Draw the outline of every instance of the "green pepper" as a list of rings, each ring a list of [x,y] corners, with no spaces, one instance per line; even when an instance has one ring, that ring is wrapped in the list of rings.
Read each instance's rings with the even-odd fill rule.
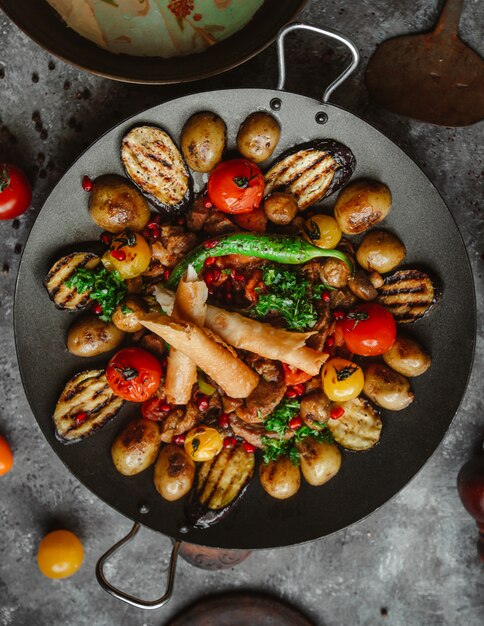
[[[322,249],[307,242],[301,238],[282,235],[263,235],[245,232],[225,235],[215,239],[208,240],[192,250],[173,270],[167,282],[167,287],[174,290],[190,264],[199,273],[207,258],[236,254],[247,256],[253,256],[273,261],[278,263],[294,265],[305,263],[313,259],[323,257],[332,257],[342,260],[349,268],[353,274],[353,265],[348,257],[343,252],[333,249]]]

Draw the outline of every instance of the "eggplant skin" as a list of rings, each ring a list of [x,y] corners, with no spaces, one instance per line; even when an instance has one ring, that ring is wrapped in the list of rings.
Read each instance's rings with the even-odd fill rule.
[[[441,295],[440,289],[427,273],[416,269],[403,269],[386,276],[383,284],[378,290],[377,302],[388,309],[398,323],[412,323],[425,316],[433,309],[440,299]]]
[[[283,153],[265,174],[265,186],[264,197],[275,191],[280,191],[292,194],[295,198],[301,211],[335,192],[348,182],[356,167],[356,160],[352,151],[345,145],[332,139],[320,139],[300,144]]]
[[[43,282],[50,298],[58,309],[65,310],[78,311],[87,307],[91,301],[90,298],[90,292],[79,293],[75,287],[69,287],[65,284],[78,268],[94,269],[100,263],[100,258],[95,254],[87,252],[74,252],[58,260],[49,271]]]
[[[122,140],[121,151],[121,159],[126,173],[129,178],[157,209],[168,216],[178,216],[187,211],[193,196],[193,182],[187,166],[180,151],[172,139],[163,129],[153,126],[137,126],[129,130]]]

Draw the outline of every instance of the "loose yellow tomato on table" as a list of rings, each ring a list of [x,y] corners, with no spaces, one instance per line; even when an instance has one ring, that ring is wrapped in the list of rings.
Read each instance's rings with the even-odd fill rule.
[[[146,240],[139,234],[129,231],[114,236],[109,250],[105,252],[101,260],[103,264],[108,271],[112,271],[117,270],[124,280],[134,278],[140,275],[148,269],[151,259],[151,252],[150,247]]]
[[[13,455],[10,447],[7,441],[0,435],[0,476],[4,475],[10,471],[13,465]]]
[[[58,530],[50,533],[45,536],[40,543],[37,556],[37,560],[40,571],[47,577],[52,578],[63,578],[71,576],[79,570],[83,561],[83,547],[80,541],[72,532],[65,530]]]
[[[203,426],[199,426],[191,429],[187,434],[184,445],[186,452],[191,459],[198,462],[206,461],[211,459],[217,455],[221,450],[223,446],[223,437],[215,428]]]
[[[320,215],[315,215],[305,221],[304,228],[304,236],[309,242],[318,247],[325,249],[331,249],[336,247],[341,239],[342,234],[339,226],[334,217],[322,214]]]
[[[323,389],[328,398],[334,402],[344,402],[356,398],[362,391],[364,384],[364,376],[360,367],[356,364],[346,359],[337,357],[329,360],[324,364],[322,374]]]

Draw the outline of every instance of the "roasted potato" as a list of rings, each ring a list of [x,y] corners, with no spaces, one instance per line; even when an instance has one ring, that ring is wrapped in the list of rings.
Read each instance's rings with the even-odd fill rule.
[[[312,437],[307,437],[300,442],[297,446],[300,456],[300,466],[303,476],[310,485],[317,486],[324,484],[337,474],[341,465],[341,453],[339,449],[336,445],[325,442],[320,442]]]
[[[136,333],[144,328],[138,319],[148,312],[149,308],[146,302],[139,296],[128,296],[125,300],[123,304],[118,305],[112,316],[112,321],[118,330],[128,333]]]
[[[400,264],[406,256],[406,249],[404,245],[396,236],[389,232],[381,230],[374,230],[364,236],[357,251],[357,259],[359,264],[367,271],[376,271],[379,273],[385,273],[390,271]]]
[[[67,338],[67,348],[74,355],[82,357],[92,357],[112,350],[118,347],[123,340],[125,334],[112,323],[102,321],[99,317],[93,314],[85,314],[75,320],[68,331]]]
[[[354,235],[362,233],[385,218],[391,208],[392,200],[389,188],[383,183],[370,180],[361,180],[348,184],[339,194],[334,209],[334,214],[342,232],[348,235]]]
[[[272,116],[267,113],[261,112],[254,112],[247,117],[241,125],[238,132],[236,141],[237,149],[242,156],[256,163],[262,162],[268,159],[273,153],[279,142],[281,130],[279,124]]]
[[[280,192],[274,192],[267,197],[264,201],[264,211],[268,220],[277,225],[288,225],[296,216],[298,212],[298,205],[295,199],[291,194]]]
[[[378,295],[378,292],[372,284],[367,274],[362,270],[357,270],[354,275],[348,279],[348,286],[352,293],[363,301],[371,301],[376,299]]]
[[[182,129],[180,144],[186,163],[193,171],[200,172],[209,172],[221,161],[226,145],[226,126],[224,121],[217,114],[210,112],[205,111],[196,113],[189,118]]]
[[[103,229],[112,233],[119,233],[126,229],[137,231],[143,230],[150,218],[150,211],[148,203],[143,196],[130,181],[121,176],[109,174],[100,176],[94,180],[92,190],[89,195],[89,212],[94,222]]]
[[[427,371],[431,364],[431,358],[427,352],[414,340],[406,337],[398,337],[393,345],[387,352],[383,354],[383,359],[387,365],[400,374],[409,377],[415,377],[420,375]]]
[[[281,457],[276,460],[261,464],[259,471],[260,482],[264,490],[271,496],[278,499],[286,499],[296,494],[299,489],[301,480],[300,471],[287,457]]]
[[[414,395],[406,378],[392,369],[383,364],[377,363],[371,363],[365,370],[365,381],[363,391],[368,398],[383,408],[395,411],[403,410],[413,402]]]
[[[122,474],[126,476],[130,476],[138,474],[154,463],[161,443],[159,425],[155,422],[144,418],[140,418],[130,422],[118,436],[113,443],[111,450],[112,460],[117,470]]]
[[[165,499],[169,501],[174,501],[180,499],[189,492],[193,484],[195,475],[195,463],[192,461],[181,447],[173,444],[168,444],[162,448],[155,465],[154,470],[154,485],[159,494]]]

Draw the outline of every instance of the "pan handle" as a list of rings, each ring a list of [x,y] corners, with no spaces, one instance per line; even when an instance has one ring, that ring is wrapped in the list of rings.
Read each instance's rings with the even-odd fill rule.
[[[136,522],[128,534],[119,541],[100,557],[96,565],[96,577],[101,587],[106,591],[115,597],[135,607],[145,609],[158,609],[167,603],[172,595],[177,561],[178,552],[181,542],[177,540],[173,546],[170,560],[166,590],[163,596],[153,601],[145,601],[135,597],[115,587],[106,579],[104,571],[104,566],[111,556],[123,546],[134,538],[140,529],[140,524]]]
[[[353,72],[359,64],[360,56],[358,49],[352,40],[342,34],[307,24],[295,22],[283,27],[279,32],[277,38],[278,63],[279,71],[279,81],[276,89],[283,90],[286,79],[286,75],[284,45],[284,39],[287,34],[296,30],[308,30],[326,36],[344,44],[351,51],[352,59],[350,63],[337,79],[335,79],[325,90],[322,97],[322,102],[327,103],[333,91],[343,83]]]

